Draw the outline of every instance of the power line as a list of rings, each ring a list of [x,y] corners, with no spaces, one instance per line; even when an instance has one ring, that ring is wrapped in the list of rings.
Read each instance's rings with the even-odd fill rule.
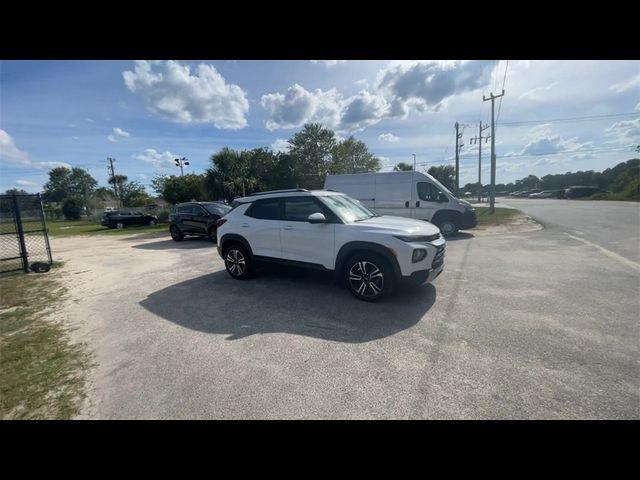
[[[509,64],[509,60],[507,60],[506,63],[505,71],[503,79],[502,91],[504,89],[506,81],[507,72]],[[496,128],[497,128],[500,115],[502,100],[502,96],[500,99],[498,111],[496,119]]]
[[[629,112],[627,113],[614,114],[598,115],[590,116],[574,117],[570,117],[551,119],[529,120],[525,121],[505,122],[502,123],[501,126],[514,126],[530,124],[534,124],[548,122],[563,122],[580,121],[596,119],[609,118],[628,116],[640,116],[640,112]]]

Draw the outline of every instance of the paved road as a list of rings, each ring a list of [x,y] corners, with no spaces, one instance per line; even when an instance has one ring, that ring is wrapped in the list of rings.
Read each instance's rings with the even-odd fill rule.
[[[176,243],[167,238],[69,238],[53,240],[56,257],[65,261],[63,274],[76,301],[69,302],[67,315],[82,327],[75,333],[94,350],[97,362],[91,406],[81,417],[100,418],[483,418],[605,419],[640,418],[639,311],[639,270],[555,229],[493,236],[464,236],[449,243],[445,271],[433,284],[399,294],[378,305],[360,302],[324,275],[293,270],[265,271],[253,280],[242,282],[229,278],[213,246],[206,240],[194,239]]]
[[[634,202],[560,200],[548,199],[504,199],[504,204],[512,206],[522,210],[542,223],[549,229],[566,232],[596,244],[627,259],[640,264],[640,203]]]

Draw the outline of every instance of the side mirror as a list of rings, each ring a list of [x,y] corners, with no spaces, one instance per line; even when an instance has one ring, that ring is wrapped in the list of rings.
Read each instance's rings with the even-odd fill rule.
[[[309,215],[308,220],[309,223],[314,224],[324,223],[326,222],[326,218],[322,213],[318,212]]]

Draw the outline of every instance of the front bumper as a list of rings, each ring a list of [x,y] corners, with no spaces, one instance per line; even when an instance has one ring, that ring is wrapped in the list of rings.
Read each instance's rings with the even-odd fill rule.
[[[457,227],[462,230],[469,229],[473,228],[477,226],[477,218],[475,210],[467,210],[460,216],[460,223]]]

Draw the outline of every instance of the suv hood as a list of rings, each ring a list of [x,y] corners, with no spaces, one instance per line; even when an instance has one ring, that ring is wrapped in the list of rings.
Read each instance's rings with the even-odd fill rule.
[[[422,220],[418,220],[401,217],[382,215],[384,216],[375,217],[350,224],[352,226],[364,229],[371,231],[382,232],[390,234],[431,235],[439,233],[439,228],[429,222]]]

